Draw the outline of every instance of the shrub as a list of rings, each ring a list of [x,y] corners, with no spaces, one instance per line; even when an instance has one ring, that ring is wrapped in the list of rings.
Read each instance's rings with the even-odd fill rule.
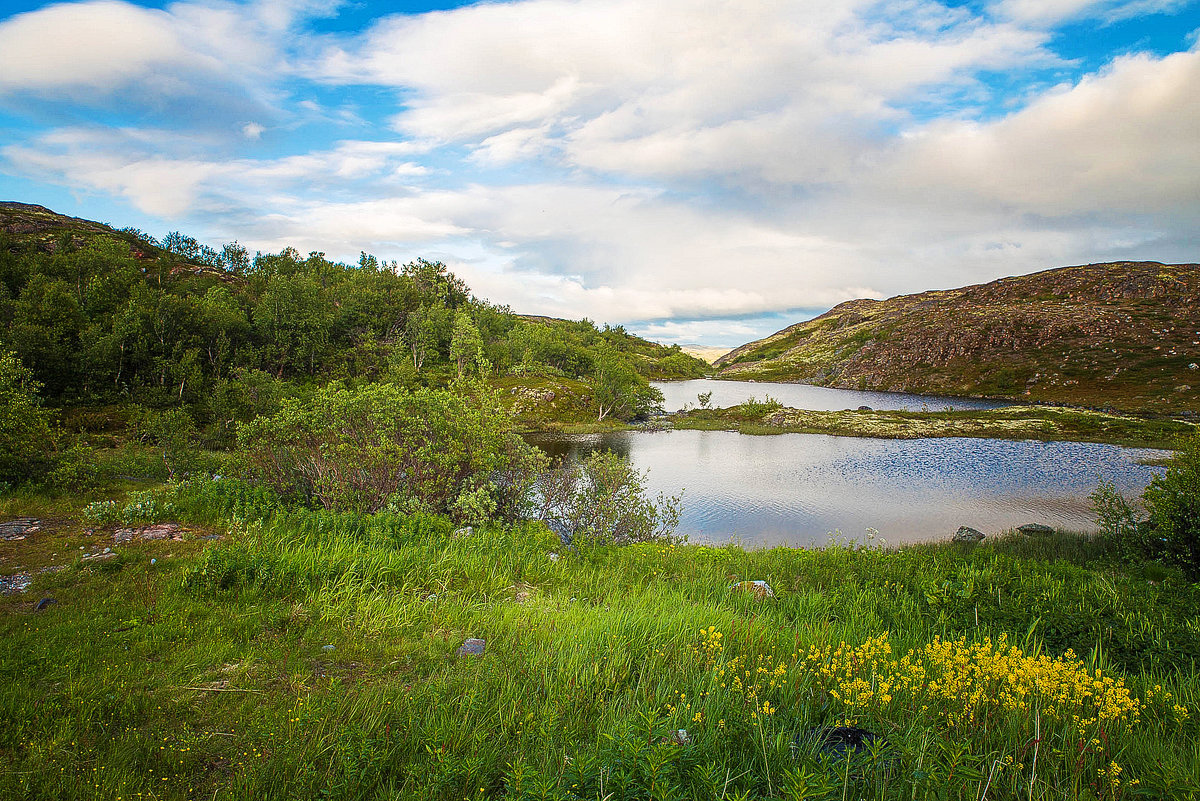
[[[83,493],[95,488],[99,484],[100,468],[94,449],[82,444],[76,444],[61,453],[48,477],[49,483],[57,489],[75,493]]]
[[[1180,567],[1192,581],[1200,580],[1200,437],[1193,437],[1187,440],[1164,475],[1153,479],[1142,496],[1150,515],[1150,526],[1156,545],[1161,551],[1164,560]]]
[[[153,446],[159,454],[170,478],[199,469],[199,434],[192,416],[184,409],[175,408],[162,411],[147,411],[135,426],[139,439]]]
[[[389,384],[375,384],[352,390],[334,386],[324,387],[308,402],[287,398],[276,415],[257,418],[238,430],[250,476],[283,494],[334,510],[372,512],[388,506],[404,512],[421,511],[456,514],[477,523],[484,513],[511,520],[519,515],[533,477],[544,460],[511,431],[510,421],[493,393],[478,386],[469,394],[433,389],[411,391]]]
[[[49,467],[56,437],[52,411],[43,408],[38,394],[42,384],[34,380],[32,371],[24,366],[13,353],[0,351],[0,482],[19,482],[44,474]]]
[[[566,543],[604,543],[625,544],[650,540],[671,538],[679,520],[680,498],[660,495],[653,501],[646,496],[645,476],[622,457],[609,451],[600,451],[592,454],[582,461],[563,465],[542,473],[537,482],[536,493],[541,505],[540,516]]]

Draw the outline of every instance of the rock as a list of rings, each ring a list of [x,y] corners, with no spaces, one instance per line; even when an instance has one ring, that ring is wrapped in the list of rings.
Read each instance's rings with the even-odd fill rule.
[[[25,572],[15,574],[6,576],[0,576],[0,594],[6,595],[23,592],[31,585],[32,579],[29,573]]]
[[[861,728],[849,726],[845,727],[830,727],[815,729],[795,737],[793,744],[793,753],[815,744],[821,753],[830,755],[834,761],[856,754],[870,752],[873,747],[877,751],[888,743],[883,736]]]
[[[470,537],[474,531],[473,527],[469,526],[464,526],[454,531],[451,536],[454,538]]]
[[[461,657],[469,655],[479,656],[483,654],[485,649],[486,643],[485,639],[471,638],[467,638],[457,651],[457,656]]]
[[[39,612],[43,611],[50,606],[57,603],[56,599],[48,596],[39,600],[35,607],[34,611]]]
[[[860,411],[872,411],[872,407],[871,407],[867,405],[860,405],[857,410]]]
[[[331,644],[326,645],[322,646],[322,650],[326,652],[330,652],[335,650],[335,646]]]
[[[1030,523],[1019,526],[1017,530],[1026,535],[1047,535],[1052,534],[1056,531],[1052,527],[1038,523]]]
[[[553,562],[559,561],[560,557],[559,553],[552,552],[548,554],[548,558]]]
[[[953,536],[953,542],[962,543],[977,543],[982,541],[986,535],[976,529],[966,526],[961,526]]]
[[[1198,363],[1192,362],[1194,363],[1189,363],[1188,368],[1190,370],[1195,370],[1200,369],[1200,365],[1196,364]]]
[[[33,518],[17,518],[0,524],[0,538],[9,541],[23,540],[29,534],[40,530],[41,520]]]
[[[179,523],[168,522],[135,528],[126,528],[118,529],[114,534],[114,540],[117,544],[121,544],[139,540],[145,541],[152,540],[166,540],[183,541],[183,530]]]
[[[730,587],[730,589],[753,593],[757,599],[772,598],[776,597],[773,590],[765,580],[749,580],[734,583]]]
[[[659,743],[678,745],[689,745],[692,741],[688,732],[686,729],[678,729],[659,739]]]

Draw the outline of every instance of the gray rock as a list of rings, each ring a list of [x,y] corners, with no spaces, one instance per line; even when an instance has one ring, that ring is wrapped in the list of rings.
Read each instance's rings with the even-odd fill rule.
[[[757,599],[774,598],[775,594],[769,584],[764,580],[748,580],[746,581],[736,582],[730,586],[730,589],[740,590],[746,592],[752,593]]]
[[[872,411],[872,407],[871,407],[867,405],[861,405],[858,407],[858,411]]]
[[[1019,526],[1017,530],[1026,535],[1044,535],[1053,534],[1055,530],[1051,527],[1040,523],[1030,523]]]
[[[454,531],[451,536],[453,538],[470,537],[474,531],[473,527],[469,526],[465,526]]]
[[[57,603],[56,599],[48,596],[41,599],[36,605],[34,611],[39,612],[43,611],[50,606]]]
[[[25,539],[26,535],[40,530],[41,520],[33,518],[17,518],[0,524],[0,539],[12,541]]]
[[[961,526],[953,536],[953,542],[962,543],[977,543],[985,539],[985,534],[971,527],[965,526]]]
[[[335,650],[335,646],[331,644],[326,645],[322,646],[322,650],[326,652],[330,652]]]
[[[6,576],[0,576],[0,594],[6,595],[23,592],[31,585],[32,579],[29,573],[25,572],[15,574]]]
[[[483,654],[485,649],[486,643],[485,639],[473,638],[467,638],[457,651],[457,656],[461,657],[469,655],[479,656]]]

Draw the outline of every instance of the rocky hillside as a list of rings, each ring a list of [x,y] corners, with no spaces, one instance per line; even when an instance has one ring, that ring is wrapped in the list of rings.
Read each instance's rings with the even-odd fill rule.
[[[1160,413],[1200,413],[1200,265],[1121,262],[1059,268],[963,288],[901,296],[882,301],[856,300],[841,304],[827,313],[731,351],[716,361],[720,378],[795,381],[845,388],[982,396]]]
[[[80,248],[97,236],[128,243],[132,257],[141,259],[158,257],[162,250],[138,232],[130,230],[116,230],[105,224],[59,214],[39,205],[0,200],[0,247],[5,249],[32,248],[50,254],[66,248]]]

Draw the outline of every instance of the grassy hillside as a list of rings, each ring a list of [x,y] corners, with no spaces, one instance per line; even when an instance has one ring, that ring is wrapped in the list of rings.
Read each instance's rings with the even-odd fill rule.
[[[716,362],[720,378],[797,381],[833,387],[1006,398],[1156,413],[1200,412],[1200,350],[1200,265],[1123,262],[1060,268],[963,288],[901,296],[882,301],[860,300],[843,303],[827,313],[731,351]]]

